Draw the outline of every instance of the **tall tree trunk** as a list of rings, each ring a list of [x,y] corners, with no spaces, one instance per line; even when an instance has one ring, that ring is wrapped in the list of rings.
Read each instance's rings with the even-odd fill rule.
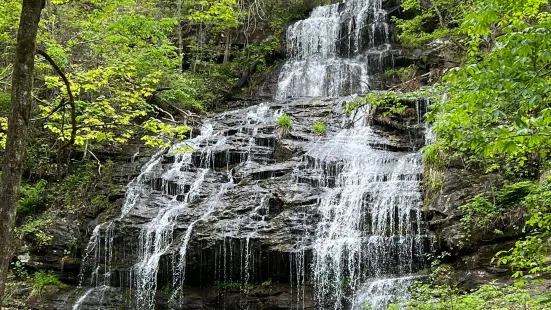
[[[177,17],[178,25],[177,29],[178,33],[178,55],[183,58],[180,63],[180,73],[184,73],[184,62],[183,57],[184,57],[183,47],[182,20],[181,16],[182,12],[182,4],[183,0],[178,0],[177,9]]]
[[[17,208],[27,139],[27,131],[32,101],[31,97],[37,32],[41,13],[46,0],[23,0],[23,4],[17,36],[17,43],[12,81],[11,103],[8,121],[7,141],[2,166],[2,178],[0,185],[0,305],[3,298],[8,269],[13,254],[15,217]]]
[[[225,45],[225,49],[223,61],[224,64],[228,63],[230,58],[231,38],[231,34],[229,29],[228,29],[225,34],[226,38]]]

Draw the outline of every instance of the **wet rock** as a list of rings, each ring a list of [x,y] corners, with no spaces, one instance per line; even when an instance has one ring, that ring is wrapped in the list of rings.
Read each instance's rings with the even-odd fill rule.
[[[484,174],[479,171],[471,171],[462,166],[459,167],[451,167],[446,169],[445,173],[443,186],[438,193],[430,203],[429,208],[447,216],[452,217],[461,211],[458,208],[466,203],[477,194],[484,192],[501,183],[504,177],[494,174]]]
[[[64,283],[77,284],[78,282],[77,276],[80,269],[80,259],[76,257],[76,252],[80,237],[80,232],[76,223],[70,220],[56,218],[54,223],[44,228],[42,233],[51,238],[47,245],[42,245],[36,240],[34,235],[27,238],[28,251],[17,255],[17,259],[23,261],[24,265],[32,270],[49,270],[55,273]]]
[[[211,286],[220,281],[259,284],[268,280],[280,283],[282,287],[271,291],[256,290],[250,294],[239,292],[212,295],[212,291],[195,292],[188,295],[182,309],[217,309],[221,302],[228,309],[291,309],[297,301],[297,292],[289,289],[291,271],[296,267],[293,262],[300,258],[304,267],[312,265],[312,253],[310,247],[319,215],[316,207],[326,189],[315,176],[316,160],[305,154],[328,138],[312,136],[311,127],[316,120],[325,120],[327,133],[333,134],[341,130],[343,115],[337,107],[341,105],[343,99],[323,98],[306,98],[286,102],[266,103],[253,107],[224,113],[206,121],[205,126],[213,125],[212,131],[220,133],[192,140],[199,144],[193,153],[180,155],[170,153],[160,154],[157,161],[153,161],[144,179],[128,186],[127,194],[138,194],[124,217],[120,219],[121,209],[129,207],[119,198],[89,226],[100,224],[97,231],[98,241],[89,251],[83,274],[86,286],[93,273],[108,280],[108,285],[113,288],[106,291],[106,301],[117,307],[128,307],[126,301],[120,299],[119,295],[128,295],[125,290],[135,284],[136,263],[142,256],[144,242],[155,242],[156,229],[171,220],[170,238],[174,241],[160,257],[157,276],[157,305],[161,308],[169,304],[164,290],[175,281],[175,267],[181,259],[178,253],[186,247],[185,284],[194,287]],[[412,148],[411,139],[403,137],[393,128],[380,125],[376,130],[382,138],[373,143],[373,148],[396,152]],[[278,139],[274,124],[279,113],[288,113],[293,119],[294,124],[289,138]],[[337,161],[327,160],[325,165],[326,183],[329,188],[343,166]],[[90,305],[102,295],[95,288],[87,299]],[[163,216],[178,206],[182,206],[174,216]],[[306,307],[312,307],[310,300],[305,298]],[[202,128],[199,132],[207,132],[212,129]],[[189,162],[184,161],[182,156],[189,156]],[[305,278],[311,277],[305,269]],[[93,249],[99,249],[99,257]]]
[[[462,289],[470,290],[493,281],[500,283],[509,283],[511,272],[507,267],[499,267],[490,263],[497,252],[507,250],[514,246],[514,241],[523,235],[522,230],[524,219],[522,210],[513,208],[485,227],[472,226],[468,232],[461,220],[463,214],[459,208],[475,196],[500,185],[503,181],[503,176],[483,173],[466,169],[461,162],[455,161],[445,172],[445,178],[442,188],[431,201],[425,214],[430,221],[429,226],[435,237],[435,250],[448,252],[451,256],[446,259],[455,269],[458,283]]]

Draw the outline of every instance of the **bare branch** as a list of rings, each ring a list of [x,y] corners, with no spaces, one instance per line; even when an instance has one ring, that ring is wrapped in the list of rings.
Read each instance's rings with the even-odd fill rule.
[[[71,123],[72,127],[70,140],[64,145],[60,146],[60,150],[70,146],[74,144],[76,136],[77,129],[76,120],[76,110],[74,97],[71,90],[70,83],[66,76],[61,69],[49,55],[45,52],[41,50],[37,49],[36,52],[39,56],[40,55],[46,59],[54,69],[56,72],[62,79],[66,87],[69,98],[68,102],[71,107]],[[62,104],[58,107],[61,108]]]
[[[94,158],[97,161],[98,165],[98,175],[102,176],[101,175],[101,170],[103,166],[101,163],[101,162],[93,152],[89,150],[87,150]]]

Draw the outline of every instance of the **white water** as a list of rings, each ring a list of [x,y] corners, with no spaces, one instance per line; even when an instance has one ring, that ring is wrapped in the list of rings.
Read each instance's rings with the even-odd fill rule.
[[[185,231],[178,239],[174,239],[178,216],[188,216],[190,205],[201,199],[204,180],[212,173],[215,166],[213,151],[226,148],[226,139],[223,132],[216,132],[207,121],[201,129],[201,134],[178,145],[173,146],[167,153],[175,153],[173,162],[167,165],[162,163],[164,151],[157,153],[142,169],[141,174],[128,185],[126,194],[120,217],[114,221],[99,225],[95,228],[87,248],[81,275],[81,285],[96,286],[77,299],[78,308],[95,289],[102,294],[109,289],[113,257],[113,230],[118,222],[125,221],[127,217],[140,216],[141,212],[156,212],[155,216],[142,226],[139,238],[138,257],[130,275],[132,288],[135,299],[133,303],[136,309],[153,309],[155,305],[155,294],[158,289],[157,280],[161,258],[170,252],[175,253],[173,267],[172,301],[182,302],[184,297],[181,291],[185,278],[186,255],[188,246],[196,224],[207,219],[216,210],[223,207],[222,199],[226,191],[235,185],[230,170],[228,169],[227,183],[220,183],[218,192],[208,196],[205,211],[190,222]],[[275,121],[272,115],[267,115],[268,107],[263,104],[254,109],[249,109],[243,120],[242,130],[251,130],[252,136],[249,140],[249,151],[240,160],[249,164],[253,155],[251,150],[254,145],[254,137],[258,134],[257,125]],[[176,151],[186,146],[190,147],[196,151],[180,153]],[[190,186],[183,198],[181,197],[186,185]],[[199,160],[195,164],[193,157],[199,153]],[[244,269],[249,268],[248,257]],[[101,302],[98,309],[102,307]]]
[[[295,23],[287,29],[287,54],[290,59],[286,63],[281,70],[276,98],[280,99],[310,96],[315,97],[335,97],[366,92],[371,86],[369,74],[368,54],[373,52],[381,54],[390,49],[388,25],[386,21],[386,13],[382,8],[382,0],[352,0],[342,3],[318,7],[314,9],[309,18]]]
[[[383,309],[398,296],[404,297],[411,282],[411,277],[405,275],[416,271],[422,258],[423,238],[421,215],[421,192],[420,177],[422,169],[419,154],[390,152],[373,147],[392,143],[376,134],[367,124],[368,111],[362,115],[356,115],[353,128],[344,130],[314,146],[306,155],[308,166],[302,173],[312,176],[321,187],[327,189],[319,204],[320,221],[317,225],[313,247],[314,261],[312,268],[316,309],[361,309],[365,304],[377,309]],[[290,97],[323,96],[335,97],[366,92],[372,87],[369,74],[378,64],[369,64],[367,55],[378,52],[380,57],[390,48],[387,19],[381,0],[351,0],[343,3],[319,7],[314,10],[308,19],[297,22],[287,29],[287,53],[289,57],[280,74],[276,98],[281,99]]]
[[[421,204],[420,184],[421,160],[418,154],[399,153],[376,149],[371,146],[390,143],[376,134],[369,128],[361,125],[350,129],[345,129],[321,145],[314,146],[306,155],[313,159],[309,174],[314,175],[327,190],[320,202],[319,211],[321,218],[318,224],[313,247],[314,251],[313,278],[315,289],[315,299],[321,309],[339,309],[360,308],[366,302],[377,308],[385,307],[388,299],[373,295],[376,291],[366,295],[365,299],[354,298],[355,292],[370,278],[384,278],[407,274],[415,271],[416,264],[421,260],[420,251],[423,242],[421,218],[420,214]],[[329,167],[335,167],[339,172],[335,175],[328,175]],[[399,281],[390,281],[387,286],[402,285]],[[334,178],[334,184],[323,181]],[[404,291],[397,287],[394,291]]]
[[[289,257],[292,307],[300,310],[306,306],[306,288],[310,281],[314,287],[315,309],[360,309],[366,304],[381,310],[397,297],[405,296],[421,258],[423,235],[420,213],[420,184],[421,162],[418,154],[393,152],[373,146],[392,144],[367,125],[368,110],[356,119],[352,128],[345,129],[314,144],[305,156],[307,164],[299,171],[314,177],[324,193],[318,207],[319,218],[312,244],[301,240]],[[215,173],[214,151],[226,148],[227,137],[207,123],[201,130],[201,135],[186,141],[196,152],[175,155],[172,163],[163,163],[163,151],[156,154],[144,167],[140,175],[129,184],[120,218],[96,227],[87,248],[82,275],[86,284],[104,292],[110,287],[115,223],[123,222],[131,217],[140,217],[142,212],[154,214],[140,227],[138,256],[132,269],[131,278],[135,309],[155,309],[155,293],[159,290],[157,280],[163,257],[172,256],[172,302],[185,302],[181,289],[185,281],[188,250],[196,226],[209,220],[214,213],[228,207],[223,200],[226,191],[235,186],[231,169],[226,159],[228,176],[210,194],[202,191],[205,181]],[[319,7],[313,11],[310,18],[293,24],[287,31],[287,49],[290,59],[282,68],[276,98],[319,96],[335,97],[368,91],[371,86],[369,54],[378,53],[382,56],[390,48],[386,13],[381,8],[382,0],[350,0],[345,3]],[[234,235],[227,234],[215,255],[214,277],[225,282],[239,280],[243,284],[250,283],[255,263],[254,246],[255,230],[268,226],[268,194],[259,190],[249,217],[258,219],[249,233],[239,236],[240,257],[234,257]],[[255,140],[260,134],[258,125],[273,124],[281,111],[270,114],[268,105],[260,105],[245,112],[238,135],[247,145],[247,151],[240,154],[243,165],[259,165],[254,156]],[[200,213],[190,211],[191,206],[201,198],[208,202]],[[244,228],[237,220],[225,228],[234,232]],[[240,264],[240,279],[232,278],[234,261]],[[78,308],[94,290],[89,290],[77,300]],[[308,266],[306,251],[313,249],[313,264]],[[181,216],[186,218],[186,226],[182,226]],[[198,153],[200,157],[197,164],[194,158]],[[170,152],[181,147],[177,145]]]
[[[86,290],[84,294],[76,301],[72,308],[72,310],[77,310],[79,309],[81,305],[86,299],[94,289],[93,288],[89,288],[91,289]]]
[[[79,277],[79,287],[86,286],[91,286],[94,288],[89,289],[79,298],[74,306],[75,310],[79,308],[94,291],[98,291],[101,297],[97,301],[97,309],[102,309],[104,296],[105,292],[110,289],[113,257],[113,243],[115,224],[115,220],[97,225],[94,229],[92,235],[86,248]],[[137,203],[140,197],[149,195],[148,188],[145,184],[146,180],[156,177],[157,173],[155,169],[159,164],[162,158],[163,150],[158,152],[142,167],[140,175],[130,182],[127,187],[127,193],[120,216],[117,220],[122,220]]]

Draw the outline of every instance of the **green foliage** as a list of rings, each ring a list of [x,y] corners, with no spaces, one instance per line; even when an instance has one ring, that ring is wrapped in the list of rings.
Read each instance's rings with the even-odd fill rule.
[[[441,260],[449,253],[443,253],[432,262],[432,271],[427,280],[416,282],[410,290],[410,298],[392,304],[386,309],[393,310],[405,309],[418,310],[446,310],[450,309],[461,310],[483,310],[494,309],[505,310],[528,309],[548,309],[551,304],[549,293],[545,292],[530,292],[526,289],[522,288],[517,285],[513,286],[508,286],[498,285],[494,283],[485,284],[474,290],[467,292],[459,290],[454,269],[449,265],[445,264],[441,264]]]
[[[292,21],[307,18],[311,10],[316,6],[330,4],[340,2],[337,0],[300,0],[291,2],[283,0],[271,0],[269,1],[265,1],[265,13],[267,19],[270,23],[270,27],[275,37],[282,37],[285,30],[285,26],[287,25]]]
[[[8,112],[9,112],[9,108],[11,100],[11,95],[8,93],[4,92],[0,92],[0,115],[5,116],[7,116]]]
[[[172,88],[162,92],[158,95],[160,100],[164,101],[181,109],[204,114],[206,106],[205,102],[214,100],[212,92],[205,84],[205,80],[201,76],[190,74],[185,74],[181,76],[174,78],[171,83]]]
[[[243,284],[239,282],[218,282],[218,280],[215,284],[215,288],[218,290],[227,290],[231,291],[240,290],[243,286]]]
[[[293,124],[293,123],[290,116],[286,114],[282,114],[284,115],[279,116],[277,120],[276,121],[276,126],[278,130],[278,135],[283,138],[287,136],[290,132],[292,128]]]
[[[349,114],[359,109],[366,108],[372,110],[379,109],[382,113],[384,117],[392,114],[402,114],[408,107],[407,103],[415,102],[421,97],[432,98],[437,88],[426,89],[422,89],[410,92],[392,91],[372,91],[363,96],[358,97],[343,106],[343,111]]]
[[[425,196],[423,200],[424,206],[426,207],[425,211],[427,211],[434,198],[443,186],[445,179],[445,171],[448,160],[447,153],[442,151],[439,145],[440,141],[437,141],[432,144],[426,146],[422,149],[423,157],[423,181],[426,189],[425,192]]]
[[[392,17],[399,31],[398,38],[403,45],[407,47],[420,47],[429,42],[439,39],[445,39],[456,40],[457,36],[459,32],[457,28],[458,22],[463,18],[464,14],[472,9],[473,1],[457,0],[436,0],[428,2],[419,0],[406,0],[401,2],[402,9],[405,11],[407,17],[401,18]]]
[[[11,265],[11,270],[14,276],[20,279],[26,279],[30,278],[29,273],[26,268],[22,262],[18,260],[19,261],[12,262]]]
[[[66,176],[59,186],[58,190],[62,193],[66,209],[74,209],[79,207],[83,203],[83,199],[93,186],[98,176],[96,167],[93,163],[89,162],[70,174]]]
[[[265,288],[273,286],[271,285],[273,284],[271,279],[268,279],[268,280],[261,283],[261,286]]]
[[[528,195],[524,200],[525,207],[529,218],[524,229],[528,236],[522,240],[517,241],[515,245],[511,250],[499,252],[493,261],[499,264],[505,264],[511,267],[515,272],[513,277],[520,278],[528,274],[534,276],[551,271],[551,266],[548,265],[549,241],[551,237],[551,180],[539,186]],[[521,284],[525,280],[520,280]]]
[[[17,215],[22,217],[27,215],[31,213],[35,210],[40,207],[44,199],[44,194],[46,187],[47,183],[45,180],[41,180],[34,185],[24,184],[20,187],[20,195],[19,204],[17,210]]]
[[[50,244],[53,238],[53,237],[45,232],[45,228],[49,227],[53,222],[52,217],[44,217],[42,218],[30,219],[22,225],[15,229],[15,234],[18,238],[23,239],[29,240],[37,246],[40,247],[46,246]]]
[[[499,156],[523,166],[527,160],[535,160],[548,156],[551,145],[551,108],[549,108],[550,78],[547,70],[551,60],[551,55],[548,51],[551,44],[551,20],[547,12],[539,11],[542,1],[533,1],[519,2],[500,0],[480,2],[473,13],[466,16],[461,29],[470,39],[470,57],[464,65],[448,72],[443,79],[446,95],[435,101],[427,119],[433,122],[435,134],[443,141],[442,146],[457,153],[492,160]],[[492,33],[494,22],[502,29],[499,34]]]
[[[95,206],[96,206],[101,209],[103,209],[107,207],[109,202],[107,196],[102,194],[98,194],[91,198],[90,202]]]
[[[496,192],[490,192],[476,196],[468,203],[460,207],[463,214],[461,221],[469,234],[474,230],[486,232],[492,227],[495,231],[494,232],[500,233],[502,229],[518,229],[521,227],[510,227],[523,219],[523,212],[519,212],[525,207],[524,199],[534,190],[536,186],[533,182],[524,181],[519,183],[508,184]]]
[[[528,290],[519,288],[514,286],[508,286],[502,287],[495,284],[482,285],[479,289],[466,293],[461,293],[455,289],[443,286],[434,286],[427,284],[420,284],[414,289],[411,301],[405,302],[407,309],[416,310],[446,310],[450,309],[461,310],[483,310],[494,309],[505,310],[528,309],[534,310],[539,309],[549,309],[549,304],[542,296],[536,297],[532,296]],[[388,307],[389,310],[394,310],[403,309],[402,304],[395,304]]]
[[[498,172],[510,179],[517,180],[519,176],[527,177],[532,166],[537,167],[549,157],[551,146],[551,111],[549,107],[550,81],[549,69],[551,56],[548,51],[551,44],[551,21],[547,9],[542,7],[543,1],[524,1],[489,0],[480,2],[465,14],[460,31],[467,37],[468,58],[462,66],[452,69],[444,76],[441,90],[442,96],[433,98],[433,104],[427,118],[433,125],[433,129],[437,136],[437,144],[425,149],[425,157],[434,157],[438,154],[447,154],[448,159],[454,156],[463,158],[467,164],[489,172]],[[483,234],[493,229],[494,235],[514,230],[518,233],[523,226],[527,237],[516,242],[515,247],[497,254],[494,263],[511,266],[520,286],[527,280],[526,274],[535,279],[551,270],[548,265],[549,243],[551,236],[551,217],[549,184],[537,185],[530,182],[521,182],[508,185],[494,193],[487,193],[477,196],[468,204],[462,207],[464,214],[462,221],[469,234]],[[463,304],[474,295],[470,294],[462,299]],[[528,308],[540,309],[538,305]]]
[[[325,136],[326,134],[326,127],[324,122],[320,121],[317,121],[313,124],[312,129],[312,133],[316,136]]]
[[[416,71],[414,66],[410,66],[408,67],[399,68],[397,69],[393,68],[386,71],[385,71],[383,76],[388,79],[391,79],[395,77],[398,78],[399,81],[403,83],[411,79],[415,76]]]
[[[0,16],[3,16],[0,20],[0,62],[2,65],[1,67],[8,66],[7,61],[1,61],[1,58],[8,58],[12,55],[13,51],[14,43],[13,39],[12,39],[15,35],[16,30],[19,24],[19,14],[21,11],[21,1],[13,0],[4,0],[0,6]],[[4,77],[0,74],[0,78]]]
[[[196,23],[204,23],[212,26],[214,31],[219,32],[229,28],[233,28],[239,26],[239,18],[237,8],[238,5],[236,0],[194,0],[190,1],[184,1],[185,5],[188,10],[186,18],[190,21]]]
[[[88,202],[101,209],[107,205],[108,195],[119,190],[112,183],[113,162],[109,161],[103,163],[101,167],[98,167],[96,162],[89,161],[82,164],[69,173],[61,182],[55,184],[52,189],[49,198],[55,200],[55,203],[63,207],[65,211],[74,212],[78,211],[82,206],[86,206]],[[99,186],[107,188],[100,193],[93,189]]]
[[[40,295],[43,289],[48,286],[59,286],[61,285],[61,281],[59,280],[57,276],[52,273],[43,272],[39,271],[34,274],[34,290]]]
[[[184,91],[186,87],[178,88],[183,84],[189,85],[188,80],[176,74],[181,60],[171,39],[178,19],[159,17],[154,6],[144,2],[139,3],[129,0],[108,0],[94,3],[92,10],[89,3],[81,1],[53,1],[46,8],[41,21],[38,39],[39,47],[47,52],[66,74],[70,82],[76,105],[76,146],[83,149],[92,146],[100,147],[123,144],[135,136],[145,136],[148,144],[158,147],[164,147],[173,139],[181,139],[181,133],[188,130],[187,126],[174,122],[154,128],[160,130],[152,132],[142,124],[155,116],[156,111],[149,101],[157,88],[166,87]],[[67,102],[69,97],[64,83],[45,61],[36,63],[37,82],[35,86],[42,126],[56,136],[58,145],[67,142],[73,130]],[[8,23],[12,17],[17,17],[20,4],[12,0],[0,9],[13,9],[0,24],[0,48],[4,39],[7,47],[12,46],[15,39],[14,23]],[[10,66],[0,72],[0,80],[10,73]],[[12,58],[6,53],[0,55],[0,63]],[[194,98],[188,101],[196,105],[198,101]],[[0,145],[3,140],[0,133]]]
[[[72,119],[68,102],[69,95],[62,80],[41,57],[37,57],[34,95],[39,109],[33,110],[34,125],[50,133],[48,143],[50,148],[55,149],[69,141],[76,128],[75,144],[78,151],[108,147],[118,147],[137,137],[142,137],[145,144],[155,147],[165,147],[182,138],[189,129],[178,116],[185,115],[187,109],[200,114],[216,107],[216,102],[223,98],[242,72],[258,59],[257,71],[263,72],[281,55],[283,30],[290,20],[304,17],[316,5],[334,2],[321,0],[277,1],[198,0],[181,1],[181,10],[177,3],[156,0],[140,1],[127,0],[85,1],[53,0],[46,7],[39,26],[38,47],[47,52],[65,73],[70,83],[76,106],[75,125]],[[0,9],[0,68],[0,82],[10,76],[15,33],[21,5],[20,1],[6,0]],[[0,148],[5,142],[6,123],[0,113]],[[247,44],[243,49],[223,45],[243,42],[241,33],[245,36]],[[0,112],[10,96],[0,91]],[[182,59],[192,65],[189,71],[181,72]],[[179,45],[178,30],[184,38],[183,46]],[[265,36],[271,26],[273,36]],[[219,64],[221,55],[226,56],[223,64]],[[9,89],[9,81],[3,91]]]

